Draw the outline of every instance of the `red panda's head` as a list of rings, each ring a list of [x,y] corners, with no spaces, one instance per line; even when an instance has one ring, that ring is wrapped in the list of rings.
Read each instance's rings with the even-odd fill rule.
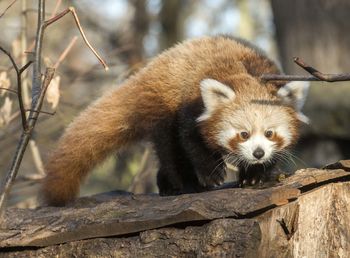
[[[204,105],[204,111],[197,119],[204,137],[208,144],[214,147],[224,150],[231,155],[231,161],[237,165],[243,165],[262,164],[271,162],[283,154],[283,151],[297,140],[298,136],[298,112],[290,100],[289,103],[283,94],[269,90],[265,86],[260,84],[257,80],[250,80],[247,84],[237,88],[229,86],[216,80],[210,79],[206,79],[200,82],[202,100]]]

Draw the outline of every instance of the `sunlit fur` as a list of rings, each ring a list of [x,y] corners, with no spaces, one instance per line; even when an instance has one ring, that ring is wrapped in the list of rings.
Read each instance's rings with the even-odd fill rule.
[[[63,205],[72,200],[79,194],[80,184],[91,170],[109,155],[124,147],[143,139],[150,140],[154,143],[160,165],[157,178],[160,194],[165,195],[201,191],[222,183],[225,177],[225,169],[221,149],[225,148],[230,155],[228,159],[238,162],[248,162],[252,145],[249,140],[245,143],[233,140],[240,130],[251,130],[254,137],[268,127],[274,127],[283,141],[281,146],[277,147],[278,139],[273,144],[277,146],[266,151],[273,152],[286,147],[296,139],[296,123],[293,108],[269,102],[279,100],[275,96],[278,90],[283,84],[259,81],[259,77],[265,73],[279,73],[278,67],[262,53],[248,43],[225,36],[217,36],[189,40],[177,45],[159,55],[144,68],[115,88],[106,93],[78,116],[66,130],[45,164],[47,176],[43,182],[41,195],[49,205]],[[229,91],[234,89],[235,100],[225,104],[217,102],[209,112],[205,111],[203,93],[199,84],[206,78],[214,80],[227,85]],[[258,100],[268,101],[265,103],[252,103]],[[225,102],[225,96],[219,93]],[[201,121],[196,121],[202,114]],[[266,141],[264,147],[270,142]]]

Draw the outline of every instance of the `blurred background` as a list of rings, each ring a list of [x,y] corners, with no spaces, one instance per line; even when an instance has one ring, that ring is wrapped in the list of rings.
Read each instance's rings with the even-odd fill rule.
[[[42,114],[21,166],[18,178],[11,194],[10,204],[22,207],[32,207],[36,205],[35,197],[43,171],[42,166],[64,129],[79,112],[105,91],[127,78],[160,52],[185,39],[222,33],[238,36],[253,42],[267,52],[269,56],[281,65],[287,74],[306,74],[293,63],[293,56],[298,56],[324,73],[350,73],[350,23],[348,19],[350,4],[349,0],[242,0],[187,0],[107,0],[103,1],[91,0],[67,1],[51,0],[46,2],[47,19],[70,6],[75,7],[83,28],[90,42],[108,63],[110,70],[106,72],[83,42],[72,18],[69,14],[49,27],[45,33],[43,53],[45,66],[58,66],[55,78],[43,110],[56,113],[52,116]],[[350,158],[350,82],[334,83],[330,84],[317,82],[312,85],[303,111],[311,120],[311,124],[302,128],[302,137],[294,152],[294,157],[287,168],[292,171],[304,167],[321,167],[336,160]],[[81,196],[118,189],[140,193],[157,191],[155,182],[157,167],[157,160],[150,144],[145,142],[114,154],[93,172],[81,189]],[[30,52],[36,31],[37,0],[0,0],[0,15],[12,4],[0,19],[0,46],[11,51],[18,64],[26,62],[25,50]],[[16,95],[0,89],[0,175],[3,179],[14,155],[21,129]],[[15,76],[7,57],[0,53],[0,87],[15,89]],[[24,75],[26,91],[30,93],[31,69]],[[24,97],[28,106],[30,95]]]

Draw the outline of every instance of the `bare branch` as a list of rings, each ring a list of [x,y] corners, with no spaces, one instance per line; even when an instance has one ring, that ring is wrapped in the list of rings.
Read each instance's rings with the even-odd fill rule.
[[[301,58],[295,57],[293,61],[309,73],[315,77],[322,81],[330,82],[341,81],[346,81],[350,80],[350,74],[325,74],[306,64]]]
[[[6,50],[2,47],[0,45],[0,51],[1,51],[6,55],[7,55],[11,62],[13,66],[17,73],[19,72],[19,71],[18,67],[11,54]]]
[[[17,91],[9,90],[14,92],[17,94],[18,100],[21,116],[22,126],[24,130],[26,129],[27,125],[25,110],[23,102],[22,91],[22,81],[21,76],[22,72],[26,70],[29,66],[31,63],[32,62],[28,62],[25,66],[20,69],[18,67],[11,54],[3,48],[0,45],[0,51],[1,51],[6,55],[7,55],[11,62],[16,73],[17,83]]]
[[[45,17],[45,0],[39,0],[38,7],[37,29],[35,41],[34,61],[33,68],[32,89],[32,108],[35,106],[41,91],[41,64],[42,60],[41,56],[42,50],[42,44],[45,26],[44,27]]]
[[[37,118],[41,110],[41,109],[46,92],[54,75],[55,71],[55,69],[53,68],[46,68],[46,70],[45,77],[44,77],[42,89],[39,96],[38,101],[35,106],[34,110],[32,110],[29,119],[31,119],[31,117],[35,117]]]
[[[21,8],[22,12],[21,17],[21,32],[20,36],[21,40],[21,56],[20,54],[21,61],[21,65],[24,66],[28,63],[27,59],[33,60],[34,53],[30,52],[28,56],[25,52],[27,49],[27,29],[28,23],[27,0],[21,0]],[[40,152],[35,140],[31,139],[29,142],[29,147],[31,151],[33,162],[36,168],[38,176],[42,176],[44,173],[43,164]],[[22,87],[23,101],[25,106],[28,107],[30,106],[31,99],[29,95],[28,74],[27,72],[23,72],[22,77]],[[34,11],[37,13],[37,10]]]
[[[17,175],[23,156],[27,146],[30,139],[41,109],[43,102],[45,93],[54,75],[55,69],[51,68],[47,68],[44,79],[42,89],[36,103],[34,110],[30,112],[27,129],[23,131],[18,145],[16,150],[16,154],[14,158],[10,169],[7,173],[4,183],[1,187],[0,196],[0,214],[4,214],[3,213],[8,195],[10,190]]]
[[[12,89],[0,87],[0,90],[5,90],[15,94],[17,94],[17,91]]]
[[[45,114],[49,115],[53,115],[52,116],[56,114],[56,111],[53,112],[43,111],[40,110],[40,111],[30,109],[26,109],[26,112],[36,112]]]
[[[57,15],[46,21],[45,20],[45,0],[38,0],[38,9],[37,30],[35,40],[35,49],[33,58],[30,58],[31,61],[27,62],[22,59],[22,63],[23,67],[19,69],[10,53],[0,47],[0,50],[6,54],[12,63],[17,75],[17,83],[18,87],[17,94],[21,111],[23,131],[16,150],[11,166],[1,187],[0,196],[0,214],[3,214],[8,194],[17,175],[25,151],[30,139],[40,113],[53,114],[41,110],[46,92],[55,73],[55,68],[47,68],[45,74],[43,82],[42,79],[41,68],[42,56],[42,47],[44,32],[46,27],[58,20],[70,12],[73,16],[76,24],[85,42],[90,49],[108,71],[108,67],[102,58],[96,52],[87,39],[81,26],[77,15],[73,7],[69,8]],[[23,102],[22,95],[21,74],[29,67],[32,62],[33,64],[32,101],[29,115],[27,120]],[[67,54],[72,47],[76,40],[76,38],[74,38],[59,58],[55,66],[57,67]],[[61,0],[57,0],[55,10],[59,7]],[[21,8],[25,7],[24,3]]]
[[[263,74],[260,78],[261,80],[266,81],[318,81],[333,82],[346,81],[350,81],[350,75],[349,73],[343,74],[325,74],[310,66],[305,63],[301,58],[297,57],[293,59],[296,64],[297,64],[313,76],[286,75],[276,74]]]
[[[50,19],[54,17],[55,16],[56,16],[58,10],[62,2],[62,0],[57,0],[56,3],[56,4],[50,16]],[[32,41],[29,47],[26,51],[23,52],[26,53],[27,53],[32,51],[35,45],[35,41],[36,40]],[[30,9],[26,8],[26,10],[22,12],[24,13],[25,11],[26,13],[29,12],[35,12],[35,13],[39,10],[35,9]]]
[[[266,81],[320,81],[319,79],[312,76],[293,75],[274,74],[263,74],[260,78],[261,80]]]
[[[32,60],[28,61],[21,69],[20,67],[19,73],[21,74],[34,62]]]
[[[73,17],[81,35],[83,38],[83,40],[103,66],[105,70],[108,70],[109,68],[106,63],[100,56],[97,52],[92,46],[89,42],[82,28],[78,17],[74,8],[75,7],[69,7],[69,8],[63,11],[54,17],[46,21],[45,22],[45,27],[49,26],[50,25],[63,17],[68,13],[72,13]]]
[[[13,0],[7,8],[0,14],[0,18],[2,18],[8,10],[9,9],[13,6],[12,5],[18,0]]]
[[[23,122],[24,128],[16,150],[16,153],[14,157],[10,168],[7,173],[5,180],[1,187],[0,196],[0,214],[3,214],[8,194],[17,175],[24,153],[31,138],[31,136],[40,113],[46,91],[53,77],[55,70],[54,68],[48,68],[47,67],[43,82],[41,79],[41,59],[42,43],[45,26],[45,0],[38,0],[38,22],[35,45],[35,51],[33,60],[34,64],[33,71],[33,82],[32,107],[28,119]],[[18,86],[18,97],[22,106],[21,107],[21,111],[22,119],[26,118],[22,100],[21,87],[21,73],[30,65],[31,61],[27,63],[19,70],[18,67],[10,54],[2,49],[5,54],[7,54],[13,64],[17,74]]]

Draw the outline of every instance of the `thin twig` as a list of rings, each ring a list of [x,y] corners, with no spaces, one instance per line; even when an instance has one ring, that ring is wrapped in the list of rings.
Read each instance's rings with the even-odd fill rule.
[[[19,69],[15,61],[14,60],[14,59],[10,53],[2,47],[0,45],[0,50],[6,55],[7,55],[11,62],[13,66],[13,68],[17,71],[15,72],[19,72]]]
[[[12,89],[1,87],[0,86],[0,90],[5,90],[15,94],[17,94],[17,91]]]
[[[5,180],[1,188],[0,195],[0,214],[4,214],[3,213],[8,195],[11,188],[16,177],[25,151],[32,134],[34,128],[40,112],[43,102],[45,93],[53,77],[55,69],[51,68],[47,68],[44,78],[42,91],[41,91],[35,106],[34,112],[30,112],[27,129],[22,132],[20,140],[16,150],[16,154],[14,158],[10,169],[7,173]]]
[[[46,68],[46,71],[45,76],[43,81],[43,85],[39,96],[38,100],[33,111],[32,109],[29,117],[29,119],[37,119],[38,116],[41,110],[41,109],[46,92],[54,75],[55,71],[55,69],[53,68]]]
[[[27,14],[27,0],[21,0],[22,11],[21,20],[21,54],[20,56],[21,60],[21,64],[24,68],[28,61],[27,61],[29,57],[29,61],[33,59],[33,54],[28,56],[25,52],[27,48],[27,27],[28,23]],[[30,139],[29,143],[29,147],[31,151],[33,162],[35,166],[37,175],[42,177],[44,175],[43,162],[41,156],[40,151],[34,139]],[[28,73],[24,72],[22,75],[22,88],[23,100],[25,107],[30,107],[30,101],[28,79]]]
[[[43,82],[41,80],[41,56],[43,35],[45,26],[43,26],[45,21],[45,0],[39,0],[38,17],[38,24],[36,36],[35,51],[34,58],[33,79],[32,110],[31,110],[20,139],[10,168],[2,185],[0,193],[0,214],[2,215],[4,211],[7,198],[9,192],[17,175],[24,154],[30,139],[40,112],[46,91],[53,77],[55,69],[47,67]],[[13,61],[20,83],[20,71],[15,63]],[[18,91],[18,96],[20,96],[20,87]],[[13,60],[9,54],[10,60]],[[28,67],[26,64],[24,67]]]
[[[350,74],[325,74],[310,66],[305,63],[301,58],[295,57],[293,61],[309,73],[315,77],[322,81],[330,82],[339,81],[345,81],[350,80]]]
[[[21,69],[20,67],[19,73],[21,74],[34,62],[32,60],[28,61]]]
[[[57,0],[56,3],[56,4],[51,14],[50,15],[50,19],[56,16],[58,10],[62,2],[62,0]],[[32,51],[34,48],[35,44],[35,40],[33,40],[31,44],[30,42],[29,48],[25,50],[22,54],[23,56],[23,54],[32,52]],[[28,11],[29,12],[36,12],[39,10],[35,9],[31,9],[25,8],[27,9],[22,11],[23,15],[26,15]]]
[[[319,79],[312,76],[291,75],[275,74],[263,74],[260,78],[261,80],[266,81],[320,81]]]
[[[47,21],[45,21],[45,0],[38,0],[38,22],[35,40],[35,48],[34,57],[20,69],[18,67],[11,56],[7,51],[3,51],[10,59],[17,73],[18,85],[18,97],[21,103],[21,111],[23,126],[23,131],[14,156],[10,169],[7,173],[4,183],[2,185],[0,193],[0,214],[3,214],[8,194],[17,175],[25,151],[28,144],[40,113],[47,113],[41,110],[46,92],[54,75],[55,69],[53,68],[47,68],[45,74],[43,82],[41,79],[41,63],[42,59],[41,57],[43,37],[45,28],[59,19],[69,12],[71,12],[82,36],[86,44],[104,66],[107,71],[108,67],[106,64],[93,48],[86,38],[86,37],[81,27],[78,17],[75,12],[74,8],[69,8],[65,11],[55,16]],[[25,112],[22,101],[21,78],[21,73],[27,69],[32,61],[34,63],[33,68],[32,97],[32,102],[30,112],[27,120],[24,120],[25,116]]]
[[[65,49],[59,57],[54,66],[53,66],[56,70],[60,64],[65,58],[76,42],[78,38],[79,37],[75,36],[73,38]]]
[[[17,85],[17,89],[16,93],[18,98],[19,107],[21,112],[21,116],[22,126],[24,130],[26,129],[27,125],[25,110],[23,102],[22,91],[22,83],[21,74],[28,68],[31,63],[31,61],[26,64],[26,65],[19,69],[15,61],[10,53],[0,46],[0,50],[6,55],[7,55],[11,62],[16,73]]]
[[[35,43],[34,61],[33,68],[32,89],[32,108],[35,106],[41,91],[41,64],[42,60],[41,56],[42,50],[42,45],[45,26],[44,27],[45,19],[45,0],[39,0],[38,7],[38,19],[36,36]]]
[[[75,7],[70,7],[55,16],[52,15],[43,25],[43,29],[55,22],[66,15],[68,13],[72,13],[73,17],[81,35],[82,35],[83,39],[85,43],[90,49],[99,61],[103,66],[106,71],[110,69],[109,68],[105,61],[104,61],[90,43],[87,38],[83,30],[78,17],[74,8]],[[25,52],[26,53],[31,52],[34,46],[35,42],[32,42],[28,48]],[[56,4],[53,14],[57,11],[56,7],[60,5],[59,0]]]
[[[13,0],[7,8],[0,14],[0,18],[2,18],[8,10],[9,9],[13,6],[12,5],[18,0]]]
[[[76,24],[83,39],[86,44],[90,49],[99,61],[103,66],[105,70],[108,70],[109,68],[106,63],[100,56],[97,52],[89,42],[83,30],[78,17],[74,8],[75,7],[70,7],[58,14],[54,17],[46,21],[45,22],[45,27],[49,26],[50,25],[63,17],[68,13],[70,13],[72,14]]]
[[[294,57],[294,62],[305,70],[313,76],[286,75],[274,74],[264,74],[259,78],[265,81],[320,81],[331,82],[346,81],[350,81],[350,75],[349,73],[343,74],[325,74],[310,66],[305,63],[301,58],[297,57]]]
[[[56,113],[56,111],[52,112],[44,111],[40,110],[40,111],[30,109],[26,109],[26,112],[37,112],[49,115],[55,115]]]

